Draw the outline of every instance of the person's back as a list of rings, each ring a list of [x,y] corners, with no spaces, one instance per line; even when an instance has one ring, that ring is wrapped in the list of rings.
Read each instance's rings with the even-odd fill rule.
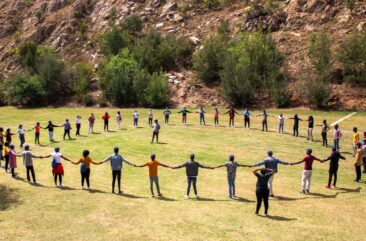
[[[32,158],[33,156],[31,151],[26,151],[26,150],[22,152],[23,162],[24,165],[27,166],[32,166],[33,164]]]
[[[198,162],[190,160],[191,161],[186,162],[185,166],[186,168],[186,172],[187,176],[198,176],[198,170],[200,166],[200,164]]]
[[[121,155],[114,153],[116,154],[112,154],[108,159],[110,160],[111,169],[114,170],[121,170],[122,168],[123,157]]]
[[[154,126],[153,130],[155,131],[153,132],[159,132],[160,128],[160,124],[159,123],[155,123]]]
[[[258,179],[257,178],[256,188],[258,191],[263,190],[267,190],[269,189],[268,184],[269,180],[272,175],[272,173],[271,172],[267,172],[267,173],[263,175],[263,174],[257,172],[255,175],[256,175]]]
[[[235,177],[236,175],[237,168],[239,165],[237,162],[233,161],[229,161],[225,163],[225,165],[227,169],[227,173],[228,177]]]
[[[333,151],[330,157],[330,165],[331,167],[335,167],[339,165],[338,164],[340,159],[344,159],[344,157],[337,151],[334,152]]]
[[[279,160],[272,156],[265,158],[264,161],[265,168],[271,169],[275,172],[277,172]]]
[[[151,161],[147,162],[147,165],[149,169],[149,176],[158,176],[158,166],[161,164],[157,161],[149,160]]]

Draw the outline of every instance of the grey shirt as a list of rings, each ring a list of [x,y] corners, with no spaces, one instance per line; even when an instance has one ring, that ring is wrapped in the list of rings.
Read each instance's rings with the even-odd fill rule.
[[[111,169],[114,170],[121,170],[122,168],[123,162],[125,162],[130,165],[134,165],[134,164],[128,161],[121,156],[122,155],[116,154],[112,154],[104,160],[103,159],[102,163],[109,161],[110,161]]]
[[[22,155],[23,160],[23,164],[26,166],[33,166],[33,159],[31,158],[35,157],[32,153],[31,151],[23,151],[21,155]]]
[[[190,177],[193,177],[198,176],[198,169],[201,168],[209,168],[207,167],[202,165],[198,162],[194,161],[189,161],[177,167],[178,168],[186,167],[186,175]]]

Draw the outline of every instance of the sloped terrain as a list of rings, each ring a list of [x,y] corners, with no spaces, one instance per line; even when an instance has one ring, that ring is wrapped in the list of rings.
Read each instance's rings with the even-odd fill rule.
[[[260,20],[264,29],[272,32],[276,43],[280,51],[285,55],[291,80],[291,85],[294,95],[293,105],[304,105],[298,93],[299,84],[308,70],[309,62],[307,55],[307,51],[309,44],[309,35],[313,32],[324,30],[330,35],[334,50],[336,50],[345,37],[354,31],[362,31],[366,24],[366,4],[363,0],[357,2],[355,9],[351,11],[345,7],[344,1],[334,0],[313,0],[309,1],[295,0],[277,3],[275,11],[269,12],[256,9],[249,14],[244,14],[249,5],[245,2],[236,2],[209,10],[204,4],[193,4],[189,1],[135,0],[107,0],[103,1],[85,0],[3,0],[0,4],[0,69],[2,78],[6,78],[10,73],[17,69],[17,65],[12,53],[13,48],[22,42],[29,40],[53,46],[64,58],[73,61],[81,59],[89,61],[96,69],[103,58],[96,40],[99,34],[108,28],[109,20],[113,14],[117,23],[122,21],[127,16],[131,14],[139,14],[145,23],[145,29],[153,27],[164,33],[174,32],[178,35],[187,37],[199,48],[206,36],[215,31],[219,24],[224,20],[228,21],[233,34],[242,31],[255,31]],[[218,92],[218,87],[207,87],[190,80],[195,79],[191,71],[186,69],[178,69],[170,73],[176,81],[171,80],[172,102],[177,105],[217,104],[221,105],[225,104]],[[332,101],[337,104],[336,108],[359,109],[366,109],[366,88],[343,85],[333,85],[334,91]],[[81,38],[80,28],[87,29],[85,38]],[[266,97],[259,100],[259,105],[267,105]]]

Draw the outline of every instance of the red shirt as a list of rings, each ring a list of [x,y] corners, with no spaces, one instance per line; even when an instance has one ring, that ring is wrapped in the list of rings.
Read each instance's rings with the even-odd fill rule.
[[[235,111],[233,110],[229,110],[229,116],[230,118],[234,118],[235,116]]]
[[[39,134],[40,132],[41,127],[37,125],[33,128],[35,129],[35,133]]]
[[[312,170],[312,167],[313,161],[317,158],[311,155],[309,155],[307,156],[303,159],[305,161],[304,170]]]

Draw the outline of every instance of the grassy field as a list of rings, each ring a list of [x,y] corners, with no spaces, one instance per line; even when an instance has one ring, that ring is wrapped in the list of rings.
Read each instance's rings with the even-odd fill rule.
[[[354,183],[354,171],[351,150],[352,126],[358,126],[360,130],[366,129],[365,122],[366,113],[359,113],[339,123],[344,135],[341,142],[341,149],[348,160],[341,162],[338,180],[338,189],[328,190],[324,188],[327,180],[328,164],[314,163],[311,195],[299,195],[303,165],[291,166],[281,166],[274,182],[275,193],[279,197],[270,199],[270,217],[255,216],[255,187],[256,179],[249,168],[239,168],[237,175],[237,200],[227,199],[226,169],[200,170],[198,181],[199,200],[185,200],[186,179],[185,170],[159,169],[160,185],[165,198],[157,199],[150,198],[148,172],[147,168],[135,168],[127,165],[123,167],[122,181],[123,195],[111,194],[111,172],[109,164],[92,166],[91,179],[91,192],[81,190],[79,167],[64,161],[64,189],[54,188],[50,159],[36,159],[34,163],[39,186],[34,186],[27,183],[22,159],[18,159],[18,178],[14,179],[0,168],[0,240],[306,240],[364,240],[362,229],[366,214],[366,204],[365,183]],[[47,131],[42,129],[41,138],[42,147],[33,145],[33,132],[27,132],[26,138],[34,154],[45,155],[50,154],[55,146],[60,146],[62,154],[74,160],[80,158],[83,149],[90,149],[92,159],[99,161],[112,153],[114,146],[119,146],[123,155],[137,165],[147,161],[151,153],[156,153],[158,160],[166,164],[177,165],[187,161],[190,153],[196,153],[197,161],[212,166],[224,163],[230,153],[234,153],[239,163],[250,164],[263,160],[268,149],[273,150],[276,157],[286,161],[294,162],[303,159],[307,147],[313,148],[315,157],[326,158],[331,149],[322,147],[319,127],[314,128],[315,142],[305,140],[306,123],[299,124],[301,137],[295,138],[291,135],[292,120],[285,121],[285,135],[277,134],[277,118],[269,118],[269,133],[262,133],[259,117],[252,119],[252,130],[243,129],[243,117],[236,117],[236,128],[228,128],[228,116],[221,116],[221,127],[213,127],[213,114],[208,114],[206,118],[209,126],[198,126],[198,114],[188,114],[188,126],[180,125],[180,115],[171,115],[171,125],[162,127],[160,136],[162,144],[150,145],[151,128],[147,127],[147,109],[140,109],[140,128],[132,128],[132,109],[122,109],[123,130],[106,133],[102,131],[102,120],[97,119],[95,131],[99,134],[87,135],[87,118],[92,111],[99,118],[107,109],[78,109],[74,108],[38,109],[18,109],[4,106],[0,111],[0,126],[11,127],[14,133],[20,122],[29,130],[38,120],[44,127],[49,119],[56,124],[62,124],[65,118],[70,118],[74,127],[75,115],[82,115],[82,136],[70,141],[61,141],[63,129],[55,129],[55,138],[59,143],[49,144]],[[267,110],[271,114],[284,113],[285,117],[297,113],[304,119],[313,114],[317,125],[325,118],[331,123],[349,114],[345,112],[328,112],[297,110]],[[111,127],[115,129],[114,117],[117,109],[108,109],[112,116]],[[163,123],[162,110],[154,110],[155,116]],[[329,142],[332,142],[332,130],[329,134]],[[15,143],[18,147],[18,137],[14,136]]]

